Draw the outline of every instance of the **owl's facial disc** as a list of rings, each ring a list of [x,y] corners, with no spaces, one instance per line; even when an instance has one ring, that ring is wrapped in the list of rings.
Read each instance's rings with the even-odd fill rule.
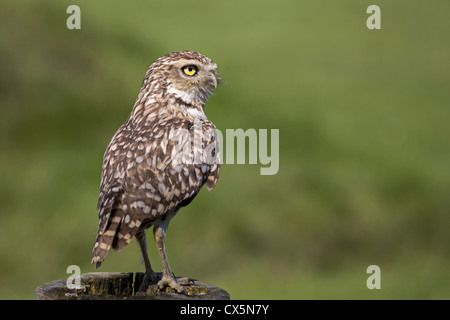
[[[213,90],[217,88],[218,83],[218,79],[216,71],[217,66],[213,63],[209,64],[204,64],[194,60],[185,60],[183,61],[178,61],[172,65],[169,70],[169,77],[171,85],[168,90],[176,96],[189,104],[199,104],[203,105]]]
[[[211,89],[216,89],[218,82],[216,71],[216,66],[207,66],[192,64],[188,64],[181,67],[181,77],[185,79],[187,84],[191,84],[193,86],[198,86],[199,88],[206,87],[211,87]]]

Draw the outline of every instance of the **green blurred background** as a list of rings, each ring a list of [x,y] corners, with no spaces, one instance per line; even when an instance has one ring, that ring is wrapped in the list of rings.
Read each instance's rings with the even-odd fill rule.
[[[103,152],[115,131],[127,117],[135,101],[146,70],[155,59],[168,52],[187,49],[203,52],[218,64],[224,83],[208,101],[206,113],[219,129],[280,129],[280,171],[274,176],[261,176],[260,165],[223,164],[217,187],[211,192],[203,190],[190,206],[183,209],[171,223],[167,237],[168,256],[174,273],[212,283],[229,291],[234,299],[450,299],[450,25],[448,0],[418,1],[395,0],[219,1],[20,1],[2,0],[0,10],[0,299],[34,299],[34,288],[51,280],[68,278],[67,266],[79,265],[83,273],[96,271],[90,260],[97,229],[97,201]],[[99,271],[144,271],[135,240],[121,252],[111,252]],[[366,8],[373,3],[381,6],[381,30],[366,29]],[[67,8],[72,3],[81,7],[81,30],[66,29]],[[366,268],[373,263],[381,268],[381,290],[368,290]],[[162,269],[154,241],[149,237],[149,255],[156,269]]]

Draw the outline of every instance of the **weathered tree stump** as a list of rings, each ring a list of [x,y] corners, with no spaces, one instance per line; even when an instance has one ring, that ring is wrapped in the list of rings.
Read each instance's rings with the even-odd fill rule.
[[[158,292],[156,289],[156,284],[150,284],[145,292],[136,292],[143,279],[144,273],[140,272],[135,275],[132,272],[128,273],[119,273],[95,272],[80,275],[80,289],[69,289],[67,286],[67,279],[57,280],[52,281],[36,288],[35,295],[35,300],[108,300],[129,299],[152,300],[229,300],[230,296],[228,292],[223,289],[214,286],[194,279],[190,279],[189,283],[183,286],[190,295],[178,294],[173,289],[167,288],[163,291]]]

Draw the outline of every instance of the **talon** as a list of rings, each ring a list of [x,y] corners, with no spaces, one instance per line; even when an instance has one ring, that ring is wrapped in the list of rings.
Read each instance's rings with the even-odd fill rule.
[[[163,276],[161,280],[158,282],[157,287],[158,291],[162,290],[166,287],[169,287],[175,290],[179,293],[182,294],[189,295],[186,289],[181,286],[173,277],[167,277]]]

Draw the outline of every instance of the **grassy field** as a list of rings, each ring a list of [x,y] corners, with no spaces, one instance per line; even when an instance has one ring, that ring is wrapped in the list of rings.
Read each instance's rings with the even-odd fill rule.
[[[158,57],[172,51],[188,49],[203,52],[217,63],[224,83],[207,102],[206,114],[223,133],[227,129],[280,129],[280,166],[277,175],[260,176],[261,163],[254,165],[223,164],[217,188],[210,192],[204,191],[172,221],[167,236],[168,256],[174,273],[212,283],[229,291],[233,299],[450,299],[450,26],[448,1],[364,1],[356,0],[328,1],[158,1],[75,1],[81,7],[81,30],[66,29],[68,1],[19,1],[5,0],[0,5],[0,299],[33,299],[35,287],[52,280],[66,278],[68,265],[79,265],[83,273],[96,271],[89,261],[97,230],[96,203],[99,189],[101,162],[107,143],[131,110],[148,66]],[[111,252],[99,271],[144,271],[135,240],[123,252]],[[381,6],[381,30],[368,30],[366,8],[373,3]],[[381,270],[381,290],[369,290],[366,285],[368,265],[378,265]],[[153,239],[149,239],[150,258],[157,269],[162,268]]]

